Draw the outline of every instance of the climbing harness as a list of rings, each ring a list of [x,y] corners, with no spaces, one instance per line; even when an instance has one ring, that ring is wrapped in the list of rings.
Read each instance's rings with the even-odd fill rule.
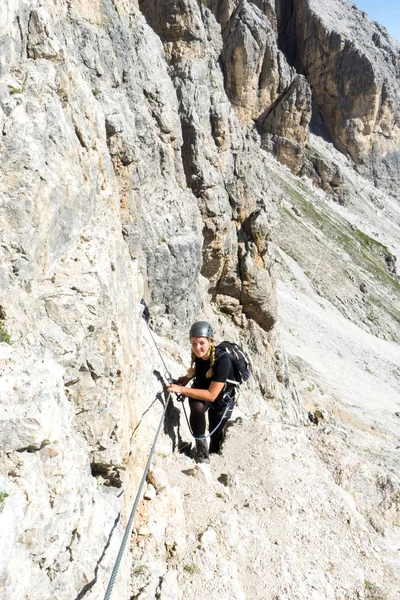
[[[130,536],[136,510],[139,503],[141,494],[145,483],[157,442],[165,416],[172,394],[169,392],[164,408],[148,459],[146,465],[134,503],[132,508],[128,522],[113,570],[109,582],[104,599],[105,600],[110,600],[112,592],[120,565],[126,544]]]

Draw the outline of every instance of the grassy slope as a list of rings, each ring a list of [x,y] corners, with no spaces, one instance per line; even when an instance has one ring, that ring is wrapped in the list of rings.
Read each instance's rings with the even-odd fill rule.
[[[386,246],[349,223],[332,209],[331,200],[323,198],[304,183],[291,177],[283,178],[277,170],[272,170],[271,175],[274,182],[283,191],[283,199],[279,207],[281,221],[277,236],[278,245],[301,267],[318,293],[333,303],[347,318],[365,328],[378,337],[400,342],[400,284],[389,271],[385,258],[390,252]],[[359,290],[363,283],[367,292]]]

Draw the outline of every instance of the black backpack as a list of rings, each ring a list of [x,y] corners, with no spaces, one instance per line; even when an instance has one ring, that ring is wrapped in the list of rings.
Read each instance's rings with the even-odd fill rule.
[[[231,360],[235,377],[235,381],[239,384],[248,380],[251,374],[249,367],[249,362],[243,350],[238,344],[232,342],[222,341],[216,348],[216,354],[217,358],[225,353],[228,354]]]

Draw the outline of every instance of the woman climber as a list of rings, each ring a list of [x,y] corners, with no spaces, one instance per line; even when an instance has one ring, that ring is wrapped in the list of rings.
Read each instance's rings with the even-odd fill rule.
[[[190,423],[196,442],[196,450],[195,459],[197,463],[209,462],[209,453],[217,453],[220,448],[224,427],[232,414],[235,392],[235,384],[228,382],[235,380],[233,365],[228,353],[221,351],[214,345],[212,328],[210,324],[204,321],[198,321],[191,326],[189,335],[191,343],[192,355],[191,366],[186,376],[181,377],[168,387],[168,391],[189,397],[190,413]],[[205,435],[206,423],[205,415],[208,410],[209,419],[210,445],[208,450],[207,438]],[[185,387],[193,379],[192,387]]]

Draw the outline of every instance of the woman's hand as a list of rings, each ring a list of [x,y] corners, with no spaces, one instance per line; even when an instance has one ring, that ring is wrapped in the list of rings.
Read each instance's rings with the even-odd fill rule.
[[[175,384],[170,384],[167,389],[168,392],[177,393],[175,394],[180,394],[184,393],[182,390],[182,386]]]
[[[212,402],[217,398],[225,386],[226,384],[222,382],[216,382],[212,381],[208,390],[191,388],[192,387],[183,387],[176,384],[171,384],[167,387],[168,392],[172,392],[178,394],[197,400]]]

